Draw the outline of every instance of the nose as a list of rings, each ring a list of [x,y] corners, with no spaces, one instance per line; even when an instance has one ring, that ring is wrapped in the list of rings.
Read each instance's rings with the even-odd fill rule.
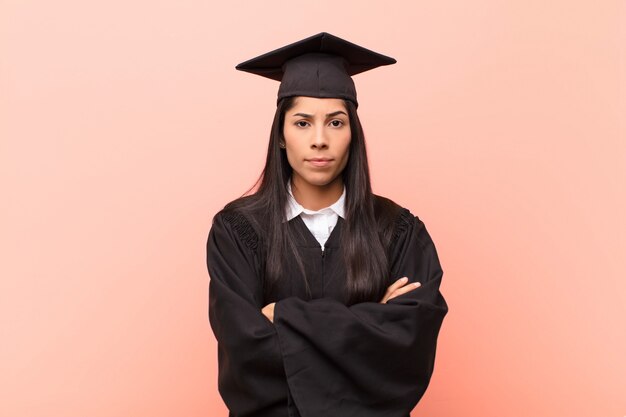
[[[312,148],[317,149],[323,149],[328,147],[328,144],[325,130],[323,125],[318,127],[315,131],[315,135],[312,142]]]

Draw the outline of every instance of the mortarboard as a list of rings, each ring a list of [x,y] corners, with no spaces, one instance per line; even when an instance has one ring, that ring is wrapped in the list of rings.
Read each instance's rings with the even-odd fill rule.
[[[357,106],[356,89],[351,76],[383,65],[388,65],[396,63],[395,59],[370,50],[325,32],[317,34],[266,53],[257,57],[238,64],[235,69],[256,74],[281,82],[278,92],[277,102],[284,97],[295,96],[305,96],[327,98],[342,98],[350,100]]]

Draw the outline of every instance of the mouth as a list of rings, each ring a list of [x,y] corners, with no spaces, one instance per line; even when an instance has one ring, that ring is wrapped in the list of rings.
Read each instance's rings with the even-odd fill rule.
[[[313,158],[304,160],[308,162],[312,165],[318,167],[323,167],[329,165],[333,160],[334,159],[326,158]]]

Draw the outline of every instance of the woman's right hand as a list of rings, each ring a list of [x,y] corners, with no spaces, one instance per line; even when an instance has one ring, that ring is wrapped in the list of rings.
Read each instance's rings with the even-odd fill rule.
[[[418,282],[408,283],[407,284],[408,278],[404,277],[399,279],[388,288],[383,298],[379,303],[386,303],[388,300],[410,291],[417,288],[422,284]]]

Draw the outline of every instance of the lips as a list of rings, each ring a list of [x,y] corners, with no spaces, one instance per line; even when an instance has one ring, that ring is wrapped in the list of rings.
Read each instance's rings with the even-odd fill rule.
[[[311,159],[307,159],[306,161],[310,164],[316,167],[324,167],[329,165],[333,159],[329,158],[313,158]]]

